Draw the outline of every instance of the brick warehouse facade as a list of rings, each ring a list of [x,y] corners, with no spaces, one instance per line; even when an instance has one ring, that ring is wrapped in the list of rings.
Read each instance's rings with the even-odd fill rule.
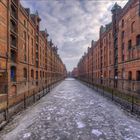
[[[56,83],[61,80],[63,80],[66,76],[66,68],[62,61],[57,52],[57,47],[51,42],[53,41],[48,41],[48,34],[46,30],[40,32],[40,22],[41,20],[37,12],[34,14],[30,14],[30,9],[26,9],[21,5],[19,0],[0,0],[0,60],[0,112],[6,111],[5,112],[6,115],[9,111],[13,112],[17,111],[20,106],[17,104],[21,104],[21,107],[25,106],[33,100],[34,101],[41,96],[48,90]],[[0,115],[0,121],[3,119]]]
[[[84,81],[93,85],[95,85],[118,89],[120,92],[122,91],[127,93],[138,94],[140,93],[140,1],[138,0],[129,0],[126,5],[122,8],[116,3],[112,9],[111,11],[112,13],[112,22],[106,25],[105,27],[101,26],[100,31],[99,39],[96,41],[92,41],[91,46],[88,50],[83,56],[80,60],[77,67],[78,69],[78,78],[83,81]]]

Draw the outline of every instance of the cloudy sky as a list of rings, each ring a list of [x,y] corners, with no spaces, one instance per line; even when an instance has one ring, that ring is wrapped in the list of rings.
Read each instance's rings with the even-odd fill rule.
[[[99,31],[100,26],[109,23],[111,20],[111,13],[110,11],[115,2],[116,2],[122,6],[126,4],[127,0],[21,0],[23,6],[27,8],[28,6],[31,10],[33,14],[36,10],[40,13],[39,14],[42,19],[41,24],[41,28],[43,31],[46,27],[50,36],[49,39],[51,38],[53,40],[54,44],[58,46],[59,51],[58,52],[60,55],[63,61],[66,65],[68,71],[71,71],[77,64],[80,58],[84,53],[90,45],[91,40],[96,40],[98,39]]]

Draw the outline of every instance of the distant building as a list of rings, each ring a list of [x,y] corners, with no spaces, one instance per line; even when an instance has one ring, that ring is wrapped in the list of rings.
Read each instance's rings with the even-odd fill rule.
[[[77,78],[78,76],[78,68],[74,68],[72,72],[71,73],[71,74],[73,78]]]
[[[70,71],[68,72],[67,73],[67,77],[72,77],[72,73]]]

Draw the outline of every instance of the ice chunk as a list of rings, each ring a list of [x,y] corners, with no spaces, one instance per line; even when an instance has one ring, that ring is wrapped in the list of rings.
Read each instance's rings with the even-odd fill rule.
[[[79,121],[80,122],[76,122],[78,126],[78,128],[84,128],[85,126],[85,124],[84,123]]]
[[[102,132],[97,129],[93,129],[92,132],[92,134],[96,135],[98,137],[103,134],[102,133]]]
[[[31,133],[25,133],[23,136],[23,138],[27,138],[31,136]]]

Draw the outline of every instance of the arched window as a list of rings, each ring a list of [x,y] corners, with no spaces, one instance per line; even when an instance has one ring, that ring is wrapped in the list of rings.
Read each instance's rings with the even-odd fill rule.
[[[139,46],[140,46],[140,33],[138,36],[137,34],[136,41],[136,45]]]
[[[11,81],[15,82],[16,80],[16,67],[15,66],[11,66]]]
[[[139,81],[140,81],[140,71],[137,71],[136,74],[136,80]]]
[[[27,69],[25,67],[23,70],[23,75],[26,80],[27,78]]]
[[[128,80],[132,80],[132,72],[130,70],[128,73]]]

